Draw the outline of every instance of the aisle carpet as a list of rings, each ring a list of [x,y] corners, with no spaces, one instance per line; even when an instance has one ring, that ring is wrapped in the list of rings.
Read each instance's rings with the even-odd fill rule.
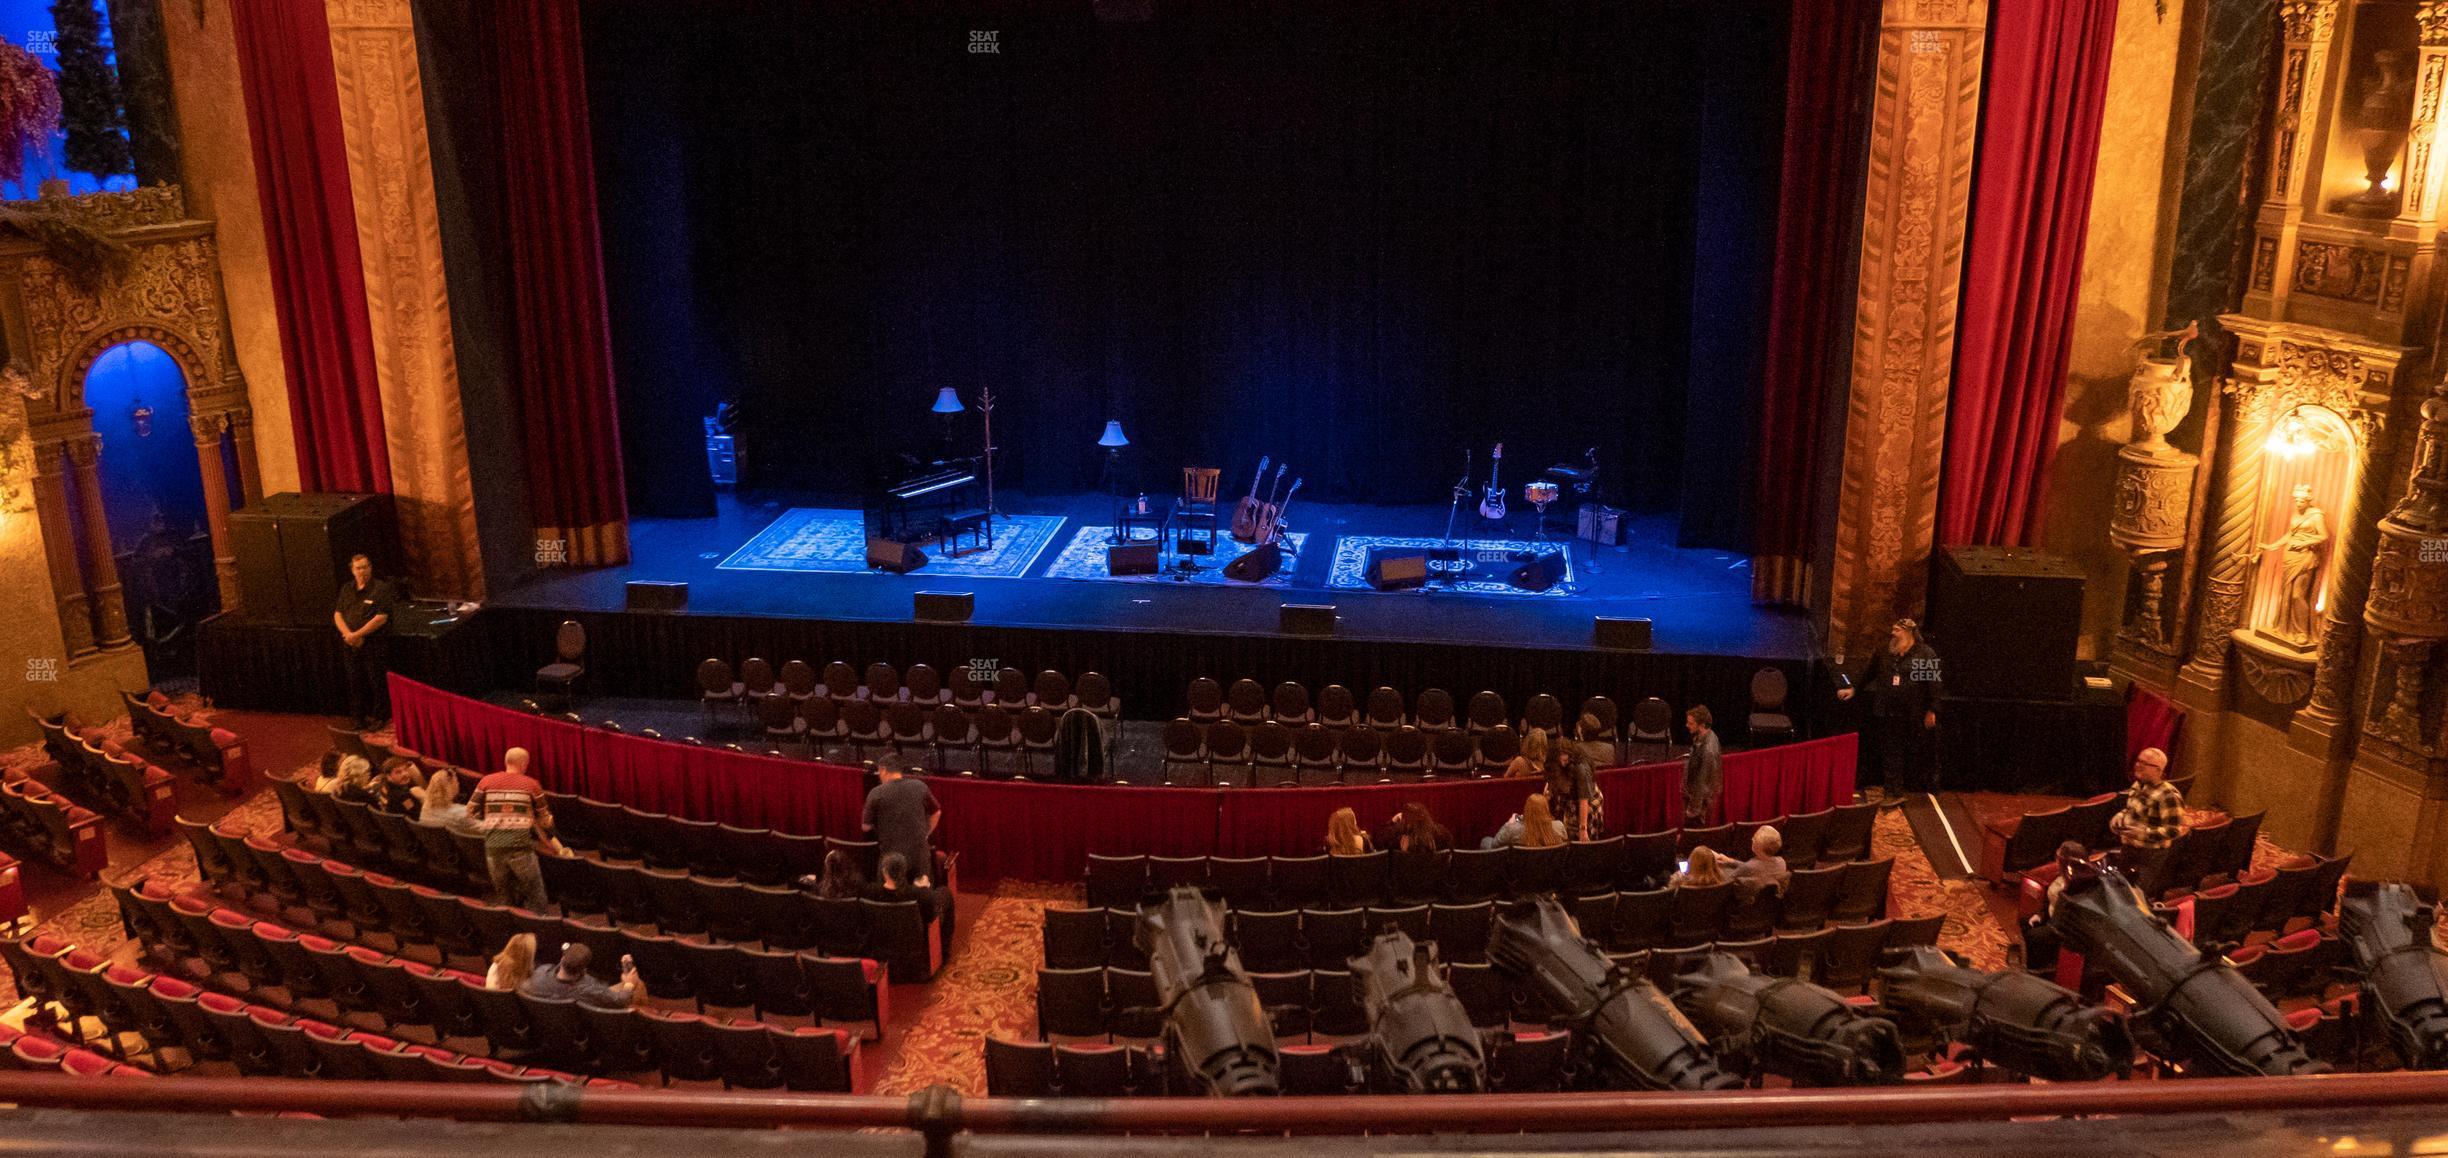
[[[914,1021],[886,1042],[895,1052],[868,1093],[906,1095],[936,1084],[947,1084],[966,1097],[986,1095],[983,1047],[987,1035],[1033,1040],[1036,1036],[1036,971],[1042,961],[1043,912],[1050,903],[1083,904],[1084,885],[1007,881],[999,883],[985,908],[966,933],[960,954],[938,974]]]
[[[1947,918],[1938,939],[1940,947],[1963,956],[1974,967],[1986,970],[2005,969],[2007,945],[2019,939],[1990,905],[1985,887],[1973,880],[1942,881],[1914,836],[1912,826],[1900,810],[1882,810],[1875,819],[1871,855],[1895,858],[1890,880],[1889,916],[1902,918],[1944,913]]]

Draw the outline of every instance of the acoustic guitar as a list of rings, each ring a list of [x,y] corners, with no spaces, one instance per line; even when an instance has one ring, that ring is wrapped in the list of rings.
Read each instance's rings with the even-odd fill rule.
[[[1254,542],[1258,508],[1260,504],[1258,496],[1272,457],[1262,455],[1261,461],[1253,478],[1249,494],[1237,502],[1230,525],[1230,533],[1235,540],[1243,542]]]
[[[1504,445],[1500,442],[1493,447],[1490,482],[1485,487],[1483,497],[1478,507],[1478,513],[1484,518],[1492,520],[1503,520],[1507,515],[1505,493],[1499,480]]]
[[[1280,501],[1268,504],[1260,529],[1260,536],[1256,541],[1261,544],[1271,544],[1279,541],[1283,524],[1283,514],[1304,480],[1295,478],[1289,490],[1282,494]]]

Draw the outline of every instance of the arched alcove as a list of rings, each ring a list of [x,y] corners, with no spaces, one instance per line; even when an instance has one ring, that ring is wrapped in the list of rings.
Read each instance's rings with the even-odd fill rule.
[[[184,369],[172,352],[150,340],[132,339],[105,347],[85,365],[79,387],[102,447],[96,480],[123,589],[130,632],[144,651],[154,680],[189,674],[194,664],[193,638],[200,622],[219,608],[204,478],[189,420],[191,412]]]

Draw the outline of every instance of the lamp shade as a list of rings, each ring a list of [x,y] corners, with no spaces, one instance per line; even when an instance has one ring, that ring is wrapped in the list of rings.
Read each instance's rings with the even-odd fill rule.
[[[1109,420],[1106,424],[1097,445],[1111,449],[1129,446],[1129,441],[1123,431],[1121,423],[1117,420]]]
[[[963,412],[965,408],[954,387],[942,386],[939,390],[930,410],[935,413],[944,414]]]

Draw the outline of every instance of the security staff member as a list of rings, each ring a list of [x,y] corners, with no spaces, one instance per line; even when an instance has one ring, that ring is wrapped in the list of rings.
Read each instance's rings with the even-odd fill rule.
[[[375,578],[369,557],[360,553],[351,559],[351,579],[341,585],[336,600],[333,621],[342,639],[345,683],[354,728],[375,729],[388,719],[387,684],[388,628],[400,598],[391,582]]]
[[[1855,687],[1839,688],[1839,699],[1852,699],[1858,687],[1871,702],[1865,723],[1873,778],[1891,803],[1899,803],[1905,794],[1928,791],[1942,682],[1939,659],[1922,638],[1917,622],[1907,617],[1894,623],[1888,642],[1874,653]]]

